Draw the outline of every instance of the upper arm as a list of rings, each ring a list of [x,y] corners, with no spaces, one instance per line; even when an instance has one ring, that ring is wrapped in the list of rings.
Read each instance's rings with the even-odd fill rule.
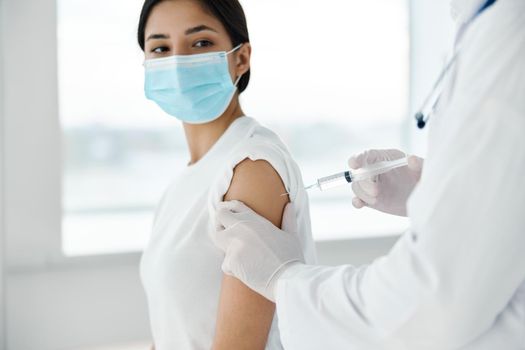
[[[224,197],[224,201],[233,200],[241,201],[257,213],[272,222],[275,226],[280,227],[284,209],[289,200],[287,195],[282,195],[287,192],[283,183],[279,175],[269,162],[261,160],[255,161],[247,159],[237,165],[234,171],[234,175],[229,189]]]
[[[264,297],[251,290],[235,277],[225,275],[223,279],[218,310],[216,332],[214,343],[214,349],[264,349],[275,310],[275,305]],[[223,200],[238,200],[243,202],[260,215],[264,217],[279,227],[281,223],[284,208],[288,202],[288,196],[282,196],[287,191],[279,175],[267,161],[253,161],[246,159],[235,168],[234,175],[229,189]]]

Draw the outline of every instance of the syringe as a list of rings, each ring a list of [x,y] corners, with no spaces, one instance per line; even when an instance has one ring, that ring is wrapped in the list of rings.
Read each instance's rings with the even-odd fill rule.
[[[307,191],[313,188],[317,188],[322,191],[332,188],[367,179],[374,177],[400,167],[407,166],[408,164],[408,157],[404,157],[397,160],[378,162],[356,170],[351,170],[324,177],[318,179],[316,183],[305,188]]]

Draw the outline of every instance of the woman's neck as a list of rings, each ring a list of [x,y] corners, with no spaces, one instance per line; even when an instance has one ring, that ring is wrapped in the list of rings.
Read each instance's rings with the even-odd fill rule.
[[[213,146],[233,122],[235,120],[244,115],[237,98],[228,108],[221,117],[209,123],[203,124],[190,124],[184,123],[184,129],[190,153],[190,166],[198,162]]]

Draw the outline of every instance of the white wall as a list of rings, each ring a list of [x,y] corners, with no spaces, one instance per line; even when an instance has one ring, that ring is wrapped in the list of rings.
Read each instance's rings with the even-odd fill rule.
[[[47,349],[71,349],[110,344],[116,344],[144,340],[149,338],[149,332],[145,299],[140,283],[137,268],[138,260],[135,256],[121,261],[94,263],[89,266],[64,266],[39,270],[11,271],[8,281],[8,349],[16,350]]]
[[[149,335],[146,305],[137,270],[139,256],[135,254],[114,257],[62,260],[57,253],[60,237],[60,201],[53,194],[60,190],[61,163],[60,154],[60,135],[58,131],[55,0],[1,0],[2,9],[10,15],[2,17],[0,31],[4,40],[0,47],[0,61],[3,57],[3,82],[6,87],[4,104],[0,104],[0,130],[2,136],[0,146],[0,165],[3,148],[5,157],[0,176],[0,197],[3,202],[4,222],[0,212],[0,257],[4,239],[7,245],[7,262],[8,266],[6,296],[6,336],[0,332],[1,339],[7,339],[8,350],[61,350],[146,339]],[[448,0],[413,0],[412,84],[414,89],[411,110],[415,109],[441,64],[450,32],[447,26]],[[366,263],[389,250],[394,242],[393,237],[384,239],[318,243],[319,257],[323,264]],[[415,144],[422,144],[420,135],[414,138]],[[0,278],[3,271],[0,259]],[[55,149],[51,154],[43,150]]]

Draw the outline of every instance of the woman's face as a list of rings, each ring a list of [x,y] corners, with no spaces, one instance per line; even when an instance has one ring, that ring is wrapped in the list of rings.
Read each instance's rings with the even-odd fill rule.
[[[190,55],[221,51],[229,51],[233,48],[231,40],[226,30],[220,21],[206,11],[196,0],[166,0],[155,6],[151,12],[145,28],[145,58],[149,59],[166,57],[176,55]],[[239,50],[228,56],[230,72],[233,80],[248,71],[249,67],[251,49],[249,43],[245,43]]]

